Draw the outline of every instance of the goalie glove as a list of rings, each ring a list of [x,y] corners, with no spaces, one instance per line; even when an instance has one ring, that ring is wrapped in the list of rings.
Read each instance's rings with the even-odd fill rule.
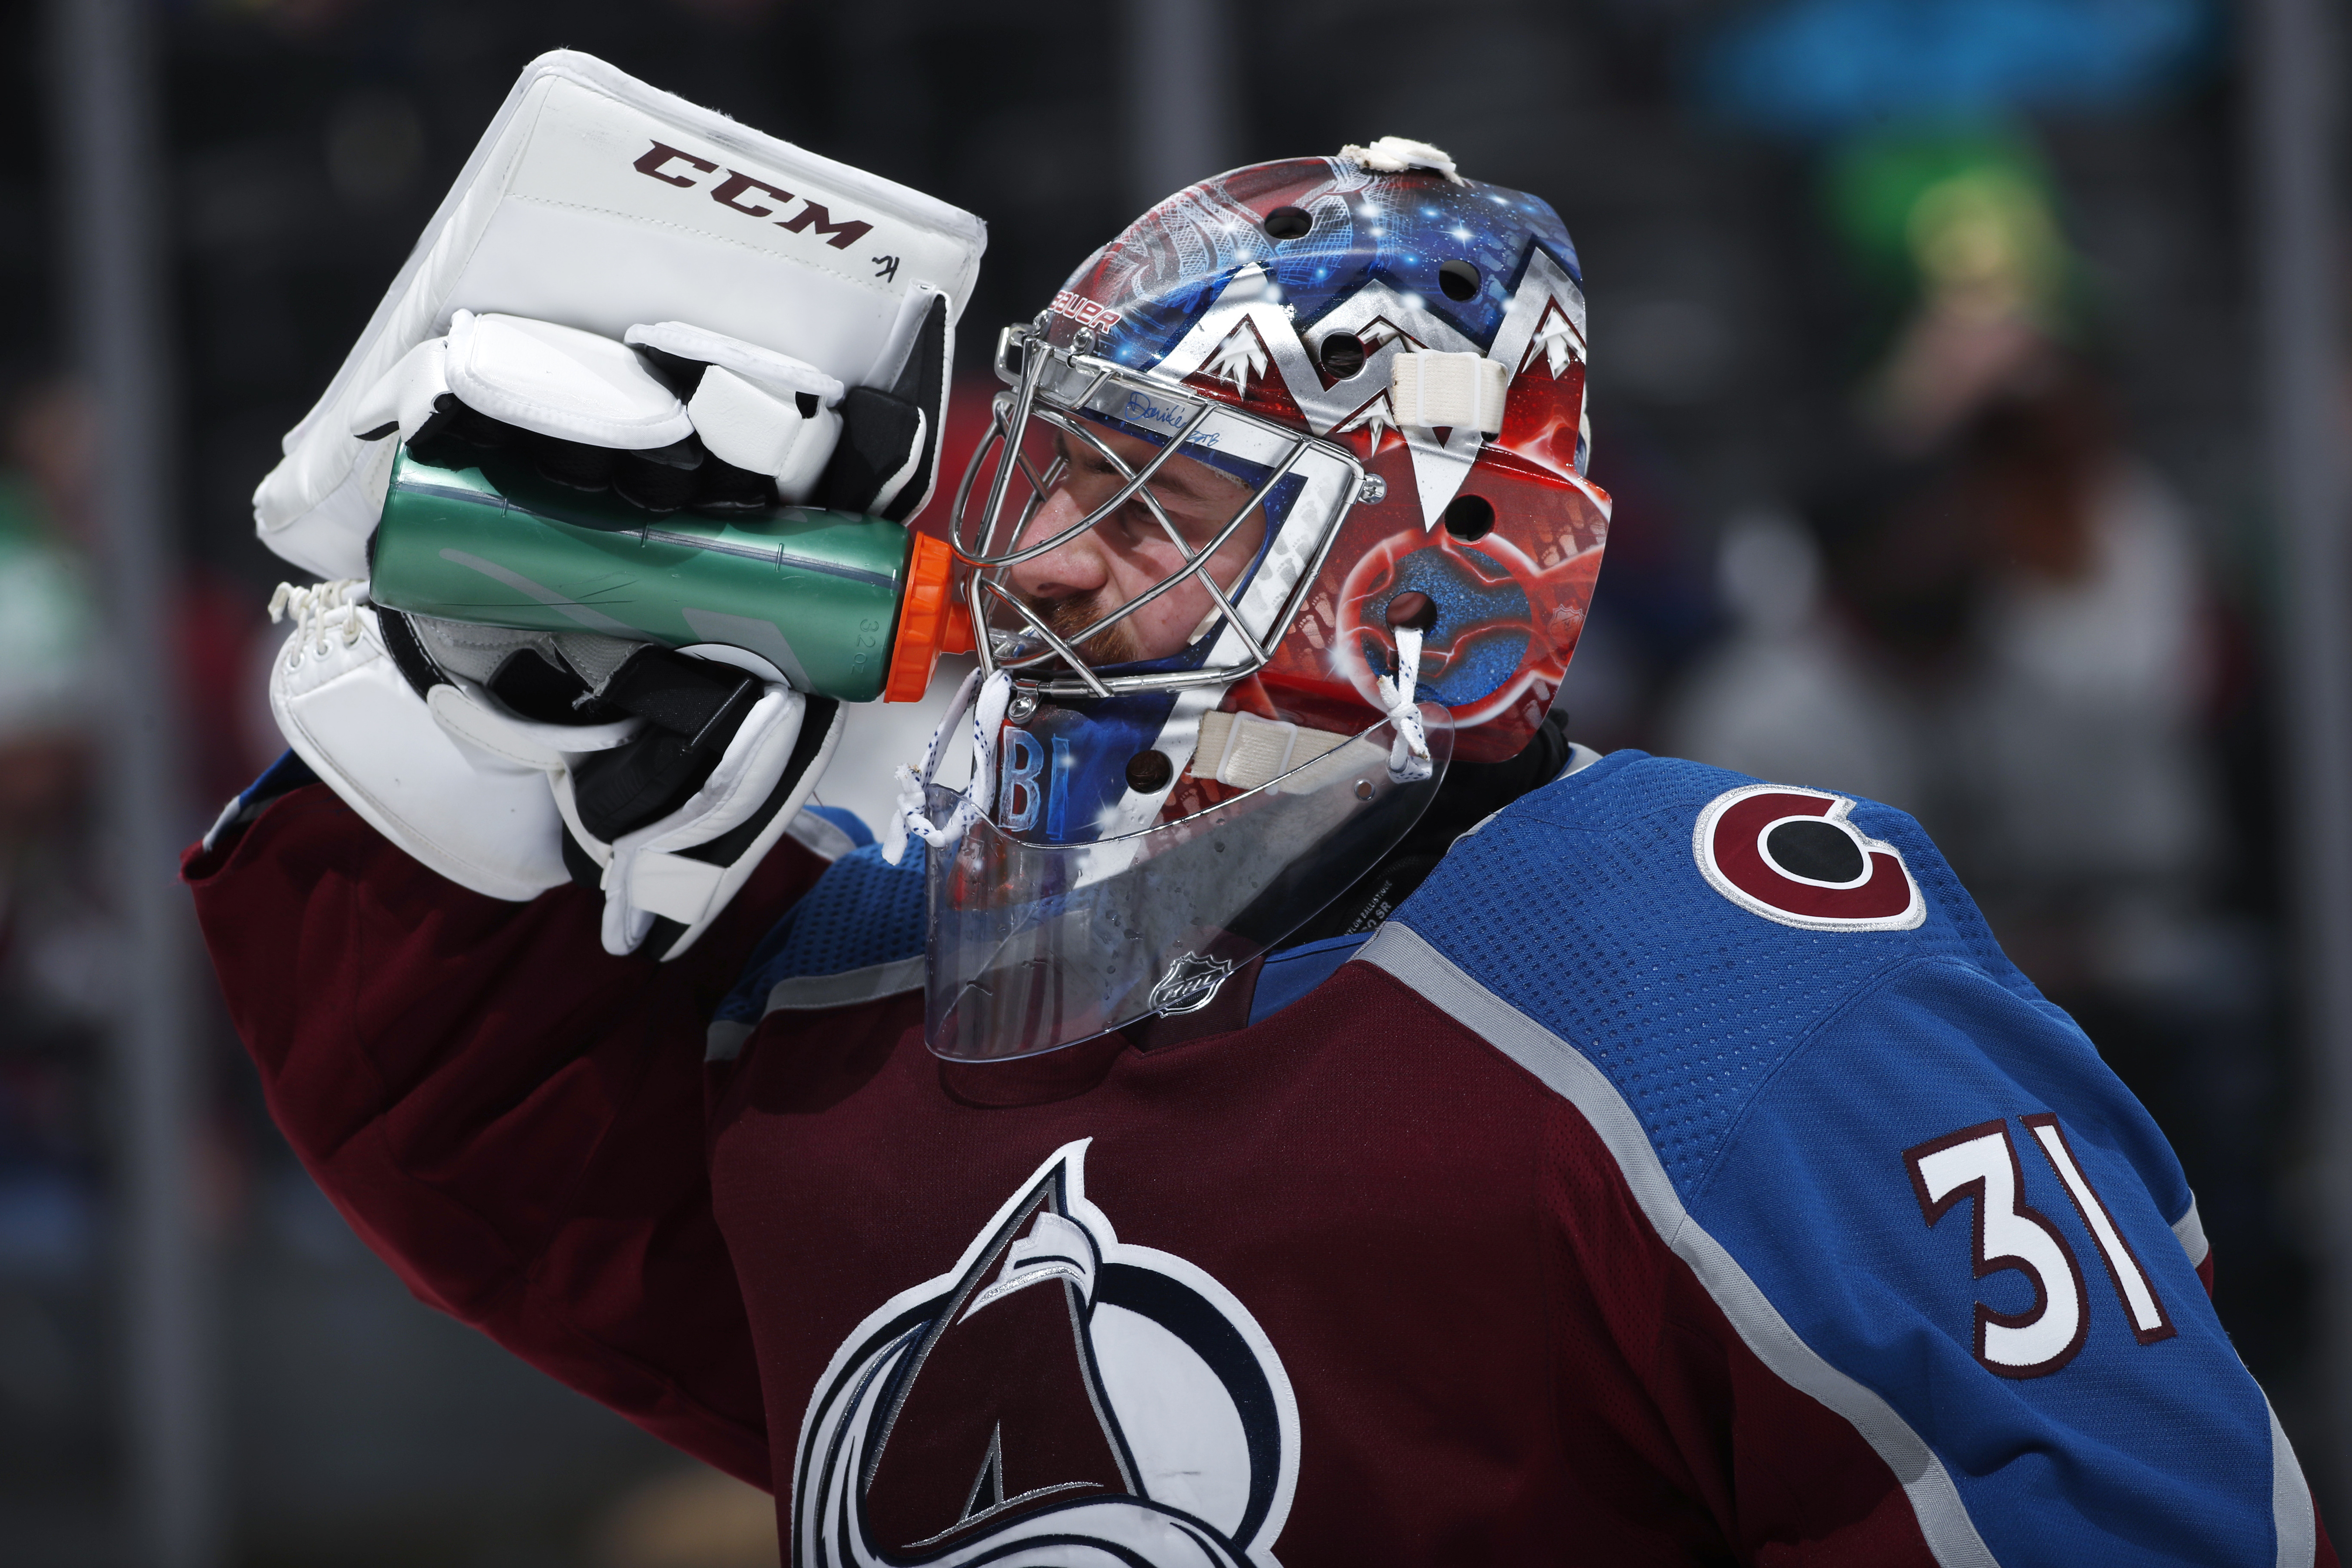
[[[560,740],[565,724],[634,726],[621,743],[587,752],[561,749],[545,773],[561,827],[555,851],[573,879],[604,893],[603,943],[608,952],[674,958],[699,937],[797,817],[838,743],[840,704],[794,691],[736,650],[711,647],[707,658],[598,634],[520,632],[379,610],[388,647],[444,727],[487,721],[491,732],[473,739],[487,749],[518,728]]]
[[[840,704],[775,683],[752,681],[751,697],[713,763],[677,770],[670,759],[693,755],[692,742],[682,733],[656,733],[609,756],[614,765],[556,774],[554,791],[569,833],[564,848],[577,878],[604,891],[603,942],[615,954],[647,947],[665,958],[685,950],[721,910],[797,815],[837,745],[841,726]],[[664,795],[660,778],[682,771],[701,777],[682,801],[656,812],[613,812],[609,803],[617,796],[642,802]],[[651,766],[635,766],[635,755],[656,752]]]
[[[650,511],[757,510],[818,500],[842,510],[883,513],[901,499],[928,452],[928,422],[915,404],[869,388],[855,389],[793,357],[680,321],[631,326],[623,343],[556,323],[457,310],[447,335],[419,344],[357,401],[351,418],[361,439],[397,438],[458,467],[474,460],[464,449],[521,446],[549,479],[581,489],[605,489]],[[847,397],[851,439],[842,442]]]
[[[839,707],[719,663],[601,635],[516,632],[409,616],[367,605],[361,585],[347,582],[280,591],[272,614],[292,609],[298,625],[271,675],[271,707],[296,753],[365,820],[424,864],[478,893],[524,900],[570,878],[603,890],[606,951],[674,958],[699,937],[798,816],[838,740]]]
[[[271,668],[271,710],[290,748],[365,821],[426,867],[475,891],[499,900],[525,900],[567,879],[562,822],[548,774],[575,756],[622,745],[643,727],[634,717],[601,724],[530,727],[485,708],[452,682],[436,700],[414,686],[386,645],[383,623],[357,582],[343,580],[302,589],[281,585],[270,610],[274,620],[291,611],[296,627]]]
[[[274,552],[325,577],[361,577],[399,437],[523,441],[548,470],[653,506],[752,507],[792,496],[904,521],[935,485],[955,317],[975,278],[985,235],[978,218],[909,189],[803,151],[650,88],[585,55],[558,51],[527,68],[321,400],[284,441],[285,457],[255,493],[257,532]]]

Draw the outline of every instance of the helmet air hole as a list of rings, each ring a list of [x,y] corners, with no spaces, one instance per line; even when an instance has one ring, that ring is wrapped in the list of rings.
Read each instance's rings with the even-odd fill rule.
[[[1474,494],[1462,494],[1448,504],[1443,515],[1446,531],[1454,538],[1466,542],[1477,541],[1491,531],[1495,521],[1495,509],[1487,500]]]
[[[1425,633],[1433,628],[1438,619],[1438,607],[1427,594],[1409,590],[1398,594],[1390,600],[1384,616],[1390,627],[1412,627]]]
[[[1307,235],[1313,227],[1313,216],[1303,209],[1295,205],[1286,205],[1276,209],[1265,218],[1263,226],[1266,235],[1278,241],[1300,238]]]
[[[1323,339],[1319,350],[1320,364],[1326,374],[1340,381],[1352,377],[1362,370],[1367,355],[1361,338],[1348,332],[1335,332]]]
[[[1130,789],[1139,794],[1151,794],[1165,788],[1173,777],[1173,763],[1164,752],[1150,748],[1134,753],[1126,763],[1125,777]]]
[[[1477,268],[1466,261],[1453,259],[1443,263],[1439,269],[1439,279],[1442,289],[1449,298],[1458,301],[1465,301],[1476,296],[1481,283],[1481,276]]]

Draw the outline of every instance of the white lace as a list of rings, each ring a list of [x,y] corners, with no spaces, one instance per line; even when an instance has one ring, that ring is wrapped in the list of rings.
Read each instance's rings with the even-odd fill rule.
[[[996,745],[1012,689],[1011,674],[1001,670],[982,683],[979,669],[970,672],[929,740],[919,768],[903,764],[895,772],[899,788],[897,807],[884,829],[883,852],[887,863],[899,865],[910,834],[933,848],[943,848],[982,814],[982,805],[993,796]],[[955,724],[970,712],[974,750],[972,777],[955,813],[945,826],[932,824],[926,814],[926,792],[944,758]]]
[[[1390,758],[1390,774],[1401,782],[1416,782],[1430,777],[1433,770],[1415,694],[1423,642],[1423,632],[1411,626],[1393,628],[1400,673],[1395,678],[1378,677],[1377,687],[1387,715],[1398,732]]]
[[[362,579],[335,579],[304,587],[280,582],[269,604],[268,612],[272,624],[280,623],[290,611],[295,618],[297,635],[294,645],[298,659],[301,647],[313,646],[321,656],[331,651],[330,634],[339,630],[345,647],[358,642],[362,631],[355,609],[369,601],[366,581]]]

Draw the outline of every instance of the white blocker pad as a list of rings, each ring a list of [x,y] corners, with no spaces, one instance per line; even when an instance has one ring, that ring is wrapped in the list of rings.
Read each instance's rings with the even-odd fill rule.
[[[668,446],[694,433],[686,407],[630,348],[613,340],[554,323],[456,310],[448,334],[412,348],[389,375],[361,395],[351,425],[364,438],[380,438],[395,425],[403,440],[412,438],[442,393],[449,393],[480,414],[537,434],[604,447],[639,451]]]
[[[465,405],[486,416],[541,435],[625,450],[645,450],[683,440],[693,429],[683,405],[628,347],[609,338],[542,321],[495,314],[477,316],[461,310],[454,315],[445,365],[450,389]]]
[[[985,233],[978,218],[920,193],[815,154],[653,89],[587,55],[562,50],[536,59],[520,77],[320,401],[283,441],[285,456],[255,492],[257,533],[278,554],[326,578],[365,575],[364,544],[378,518],[396,443],[363,441],[354,430],[356,405],[414,347],[448,333],[457,310],[552,322],[619,342],[634,325],[679,322],[801,362],[844,384],[918,395],[932,432],[943,427],[950,330],[976,277]],[[935,481],[936,458],[894,510],[910,514]]]
[[[842,421],[836,411],[847,390],[842,382],[804,362],[680,321],[632,326],[625,342],[705,366],[687,407],[708,451],[728,464],[772,477],[784,504],[800,504],[810,500],[840,436]]]
[[[810,363],[745,341],[677,321],[631,326],[624,336],[626,344],[657,350],[681,359],[722,368],[777,396],[788,398],[803,393],[816,397],[824,407],[836,407],[847,391],[843,382]]]
[[[813,415],[803,415],[797,399],[778,397],[723,368],[713,366],[704,374],[688,407],[694,425],[709,452],[725,462],[774,478],[781,500],[790,505],[809,500],[838,439],[842,420],[836,412],[819,404]]]

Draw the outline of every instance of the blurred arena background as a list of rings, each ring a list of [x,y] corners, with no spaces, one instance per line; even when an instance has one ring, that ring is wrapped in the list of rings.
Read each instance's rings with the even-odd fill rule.
[[[51,1568],[418,1564],[698,1568],[774,1561],[767,1500],[689,1465],[410,1299],[346,1228],[273,1134],[194,947],[167,861],[279,747],[261,692],[278,563],[252,540],[248,494],[331,373],[522,63],[558,45],[587,49],[657,85],[979,212],[992,234],[963,363],[1151,199],[1223,167],[1396,133],[1435,142],[1470,174],[1547,196],[1578,240],[1592,306],[1595,478],[1619,500],[1607,570],[1563,699],[1580,741],[1662,751],[1890,801],[1919,815],[1961,870],[2014,959],[2075,1016],[2175,1141],[2218,1248],[2220,1310],[2342,1525],[2352,1506],[2344,1375],[2347,1031],[2347,704],[2338,451],[2352,441],[2334,242],[2343,218],[2332,98],[2343,8],[2316,0],[1361,0],[941,3],[938,0],[56,0],[0,10],[0,1563]],[[871,799],[923,721],[876,712],[828,798]],[[967,447],[989,385],[959,392]]]

